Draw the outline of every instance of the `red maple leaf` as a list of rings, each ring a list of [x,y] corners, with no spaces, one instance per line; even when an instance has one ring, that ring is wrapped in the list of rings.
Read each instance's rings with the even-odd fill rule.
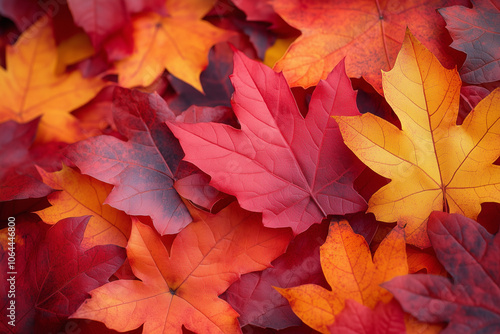
[[[441,276],[420,274],[400,276],[382,285],[388,289],[402,305],[403,309],[422,321],[435,323],[444,321],[449,323],[442,333],[495,333],[500,331],[500,305],[498,301],[500,297],[500,263],[498,259],[500,255],[500,233],[495,236],[490,234],[480,225],[474,221],[459,214],[449,214],[442,212],[432,212],[427,225],[429,238],[439,260],[451,275],[454,281]]]
[[[10,230],[4,228],[0,234],[2,250],[0,260],[0,266],[5,279],[15,278],[7,283],[13,282],[14,298],[7,293],[1,295],[0,308],[3,315],[0,321],[0,333],[47,333],[58,330],[63,320],[74,312],[87,297],[90,291],[106,283],[111,275],[119,268],[125,259],[125,249],[114,245],[97,246],[84,251],[80,246],[90,216],[76,218],[68,218],[60,221],[51,228],[40,221],[17,221],[15,227],[15,263],[14,274],[10,274],[12,267],[8,267],[9,248],[8,239]],[[13,300],[15,304],[14,325],[7,323],[13,319],[6,316],[12,314],[8,309]]]
[[[337,123],[330,117],[334,114],[359,115],[355,101],[355,94],[345,73],[343,63],[336,67],[326,81],[320,82],[311,99],[309,112],[305,118],[300,114],[292,94],[282,74],[276,73],[266,66],[249,59],[237,50],[234,57],[234,72],[231,77],[235,90],[233,97],[233,109],[241,125],[241,130],[223,124],[209,123],[188,124],[168,122],[169,127],[180,142],[186,154],[185,160],[193,163],[212,177],[211,184],[221,191],[235,195],[242,206],[248,210],[262,212],[264,225],[271,227],[291,227],[297,235],[329,214],[342,214],[360,211],[366,209],[366,203],[352,187],[352,182],[359,174],[363,167],[342,142]]]

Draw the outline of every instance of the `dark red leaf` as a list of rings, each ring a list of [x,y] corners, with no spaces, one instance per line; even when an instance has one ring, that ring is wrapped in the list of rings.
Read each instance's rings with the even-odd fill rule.
[[[315,284],[327,287],[320,262],[319,247],[324,243],[328,230],[328,224],[312,225],[306,232],[297,236],[288,247],[287,252],[272,262],[273,267],[264,270],[243,275],[239,281],[231,285],[224,295],[229,304],[240,314],[239,320],[242,327],[249,324],[265,328],[283,329],[292,326],[298,326],[303,323],[293,312],[287,300],[276,291],[273,286],[284,288],[292,287],[308,283]]]
[[[440,322],[449,322],[443,333],[494,333],[500,331],[500,274],[500,235],[495,237],[487,232],[484,228],[473,220],[457,214],[449,214],[442,212],[432,212],[428,222],[428,234],[432,245],[436,252],[436,256],[453,278],[453,282],[443,276],[426,275],[422,274],[399,276],[382,286],[392,292],[401,304],[404,310],[422,321],[435,323]]]
[[[488,95],[491,94],[489,90],[481,86],[476,86],[473,85],[469,86],[462,86],[460,93],[460,107],[457,122],[457,124],[462,124],[464,120],[470,111],[474,109],[477,104]]]
[[[43,183],[40,176],[34,166],[34,161],[29,150],[35,137],[39,121],[39,118],[24,124],[19,124],[13,121],[8,121],[4,123],[0,124],[0,163],[0,201],[6,201],[33,198],[40,198],[46,196],[52,192],[51,188]]]
[[[111,275],[118,269],[125,259],[125,249],[113,245],[97,246],[85,251],[80,246],[89,217],[63,219],[51,228],[40,221],[16,221],[15,232],[15,263],[14,268],[8,266],[8,259],[7,228],[1,231],[2,236],[0,265],[3,275],[15,279],[15,299],[6,294],[1,295],[1,311],[4,315],[0,321],[0,332],[5,333],[47,333],[59,329],[63,321],[76,310],[83,301],[87,298],[90,291],[106,283]],[[4,316],[11,312],[6,309],[15,300],[15,327],[7,323],[13,319]]]

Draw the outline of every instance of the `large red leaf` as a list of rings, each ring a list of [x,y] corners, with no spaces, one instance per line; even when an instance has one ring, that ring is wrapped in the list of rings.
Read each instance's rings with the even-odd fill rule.
[[[156,94],[148,94],[117,87],[115,91],[113,110],[114,120],[119,132],[129,140],[126,142],[107,135],[90,138],[70,146],[67,155],[80,169],[84,173],[104,182],[115,185],[105,203],[132,215],[148,215],[152,217],[155,227],[160,234],[176,234],[191,221],[191,217],[173,186],[178,166],[182,156],[182,151],[176,139],[164,123],[167,119],[174,119],[175,115],[167,106],[164,100]]]
[[[284,77],[264,65],[249,59],[237,50],[234,57],[234,73],[231,77],[235,90],[233,97],[233,109],[241,125],[241,130],[226,125],[212,123],[190,124],[168,122],[169,127],[180,142],[186,154],[186,158],[212,177],[211,184],[217,189],[236,196],[241,205],[246,209],[263,213],[263,225],[271,227],[291,227],[297,235],[329,214],[342,214],[360,211],[366,209],[366,203],[352,187],[352,183],[362,170],[362,166],[343,144],[337,124],[330,116],[334,114],[358,115],[354,93],[341,63],[324,82],[320,82],[311,99],[309,111],[305,119],[301,115]]]
[[[410,313],[420,320],[427,322],[450,322],[442,333],[495,333],[500,331],[500,274],[500,233],[495,237],[487,232],[484,228],[474,221],[458,214],[449,214],[441,212],[434,212],[430,217],[428,223],[428,232],[431,243],[435,250],[437,257],[453,278],[453,282],[443,276],[426,275],[420,274],[397,277],[382,286],[387,289],[398,299],[405,311]]]
[[[287,230],[269,229],[262,226],[261,215],[245,211],[238,207],[237,203],[233,203],[215,215],[192,209],[195,220],[177,235],[169,252],[155,231],[138,221],[134,222],[127,250],[128,259],[134,273],[140,280],[118,280],[105,285],[91,292],[92,298],[86,301],[72,317],[97,320],[105,323],[107,327],[121,331],[131,330],[144,324],[144,333],[157,334],[182,334],[182,326],[197,333],[240,333],[240,327],[237,320],[237,313],[222,299],[218,298],[241,274],[256,270],[262,270],[269,266],[271,261],[284,252],[291,238],[291,232]]]
[[[68,218],[60,221],[51,228],[40,221],[16,222],[15,231],[15,263],[13,269],[8,262],[9,248],[7,236],[10,231],[6,228],[0,232],[0,236],[2,249],[0,263],[2,274],[4,285],[6,278],[15,278],[15,298],[11,298],[6,294],[2,294],[0,301],[0,308],[3,315],[0,321],[0,333],[48,333],[58,330],[61,323],[67,317],[72,314],[87,297],[88,292],[106,283],[111,275],[119,268],[125,259],[125,249],[113,245],[97,246],[84,251],[80,246],[90,216],[77,218]],[[11,300],[15,300],[15,327],[7,323],[13,319],[6,317]]]
[[[449,31],[453,39],[452,47],[466,53],[467,57],[463,66],[460,70],[462,80],[469,83],[478,84],[488,82],[492,82],[500,80],[500,23],[500,2],[497,0],[470,0],[473,4],[473,9],[462,6],[454,6],[440,9],[439,12],[445,20]]]

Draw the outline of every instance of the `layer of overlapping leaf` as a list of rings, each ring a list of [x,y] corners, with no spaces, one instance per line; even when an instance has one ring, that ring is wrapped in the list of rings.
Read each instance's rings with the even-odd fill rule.
[[[500,331],[500,282],[498,222],[500,203],[500,100],[500,5],[493,1],[438,0],[432,1],[308,1],[124,0],[58,1],[1,1],[0,138],[0,225],[5,228],[8,216],[16,218],[16,327],[2,317],[0,328],[5,333],[49,332],[214,333],[467,333]],[[8,229],[1,230],[1,272],[7,273],[9,241]],[[11,299],[4,290],[0,307],[4,316]]]

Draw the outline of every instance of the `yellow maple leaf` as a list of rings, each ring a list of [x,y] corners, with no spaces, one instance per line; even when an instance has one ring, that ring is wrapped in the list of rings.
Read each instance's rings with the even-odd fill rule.
[[[203,91],[199,77],[202,71],[208,64],[208,52],[213,45],[226,40],[235,33],[214,26],[208,22],[200,19],[213,7],[215,0],[193,0],[189,1],[169,0],[165,4],[168,15],[165,17],[153,12],[138,15],[133,18],[133,37],[135,45],[135,50],[131,56],[116,63],[116,69],[119,76],[119,84],[124,87],[148,86],[161,75],[165,68],[173,75],[191,85],[200,91]]]
[[[294,312],[309,326],[323,333],[329,333],[328,326],[335,322],[335,316],[343,310],[347,299],[352,299],[370,308],[374,308],[379,301],[386,303],[393,298],[390,293],[378,285],[397,276],[408,274],[408,269],[404,231],[401,227],[396,226],[382,242],[378,248],[372,260],[371,252],[367,243],[363,236],[355,234],[347,221],[331,222],[327,239],[320,249],[321,265],[326,279],[333,291],[329,291],[320,286],[313,284],[308,284],[286,289],[276,288],[289,302]]]
[[[407,242],[423,248],[430,246],[426,231],[426,220],[433,210],[442,210],[460,214],[475,219],[479,213],[483,202],[500,202],[500,166],[492,165],[500,154],[500,88],[495,90],[478,104],[461,125],[456,124],[459,104],[461,81],[456,69],[445,69],[431,52],[411,35],[408,30],[393,70],[383,73],[382,81],[385,97],[399,118],[402,130],[386,121],[371,114],[352,117],[335,117],[347,146],[371,169],[392,181],[378,191],[370,198],[368,212],[373,212],[378,220],[388,222],[398,221],[406,224]]]
[[[58,53],[53,34],[53,26],[47,17],[43,17],[24,32],[13,46],[6,46],[6,69],[0,68],[0,91],[2,95],[0,102],[0,122],[11,120],[22,123],[28,122],[42,115],[38,136],[50,140],[74,141],[82,138],[75,138],[74,132],[68,129],[68,124],[73,127],[77,119],[68,113],[92,99],[106,84],[99,78],[84,78],[80,72],[76,71],[56,75]]]

